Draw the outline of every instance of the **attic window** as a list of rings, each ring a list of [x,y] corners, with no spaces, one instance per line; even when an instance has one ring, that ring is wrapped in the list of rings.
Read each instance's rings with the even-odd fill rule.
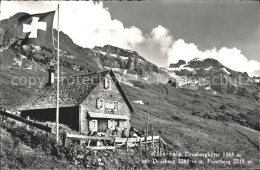
[[[104,80],[104,88],[110,90],[111,90],[111,80],[106,78]]]
[[[104,99],[97,99],[96,102],[96,108],[99,109],[104,110]]]

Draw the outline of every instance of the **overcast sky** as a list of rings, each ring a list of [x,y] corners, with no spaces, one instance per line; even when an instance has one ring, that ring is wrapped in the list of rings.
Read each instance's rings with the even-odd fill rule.
[[[59,2],[60,6],[60,24],[61,30],[70,36],[75,43],[84,47],[102,46],[108,44],[130,49],[135,50],[145,58],[150,61],[160,66],[166,66],[181,59],[188,61],[194,58],[206,58],[210,57],[218,60],[228,67],[238,71],[246,71],[252,75],[260,74],[260,33],[259,28],[260,20],[259,16],[260,8],[259,2],[255,1],[241,1],[237,2],[219,1],[213,1],[209,2],[203,1],[174,1],[167,0],[161,1],[128,2],[120,2],[112,1],[100,3],[86,2]],[[34,1],[25,2],[15,1],[1,1],[1,19],[7,18],[18,12],[39,13],[57,9],[57,2],[48,1],[44,2]]]

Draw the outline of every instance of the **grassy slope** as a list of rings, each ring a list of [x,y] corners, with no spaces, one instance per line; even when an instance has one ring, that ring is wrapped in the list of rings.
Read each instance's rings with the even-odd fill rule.
[[[220,94],[216,95],[209,94],[208,92],[198,92],[186,89],[178,89],[168,86],[160,85],[162,86],[153,85],[150,91],[124,85],[124,88],[131,101],[138,100],[142,100],[147,104],[143,105],[133,103],[133,104],[137,111],[132,116],[132,125],[140,129],[145,129],[148,104],[149,99],[151,103],[151,116],[150,120],[153,121],[155,133],[161,130],[163,137],[173,151],[178,151],[182,152],[186,151],[195,152],[199,151],[204,152],[213,151],[218,152],[225,151],[239,153],[247,160],[252,160],[254,165],[259,164],[259,140],[260,132],[235,123],[232,119],[223,121],[203,118],[198,116],[192,115],[193,112],[199,111],[200,113],[219,110],[219,106],[229,103],[232,104],[233,108],[227,107],[225,111],[231,114],[236,115],[243,112],[247,112],[251,114],[258,114],[257,117],[259,117],[259,113],[255,113],[254,109],[260,106],[260,104],[252,100],[238,96],[224,95]],[[213,112],[208,114],[213,114]]]
[[[56,157],[45,155],[45,153],[41,151],[36,151],[21,142],[17,137],[13,136],[3,128],[0,125],[1,152],[0,167],[6,169],[28,168],[39,169],[48,169],[55,168],[59,167],[59,168],[64,169],[83,168],[81,167],[77,167],[76,165],[68,164],[70,163],[64,160],[58,160]]]
[[[0,105],[4,106],[5,108],[14,109],[18,106],[27,101],[30,96],[34,95],[38,95],[39,89],[42,88],[40,82],[43,82],[42,85],[46,84],[48,79],[47,75],[48,75],[47,71],[42,71],[28,70],[22,69],[15,67],[11,69],[8,67],[13,65],[15,56],[17,55],[13,52],[9,50],[8,50],[4,52],[0,52],[0,82],[1,86],[0,91]],[[70,75],[73,74],[78,74],[78,71],[67,69],[63,67],[61,67],[61,71]],[[48,67],[44,65],[40,65],[38,66],[42,69],[39,70],[44,70]],[[12,83],[12,78],[15,78],[13,83],[18,83],[18,84],[16,85]],[[19,84],[19,80],[20,79],[22,83],[26,83],[23,85]],[[31,78],[32,83],[30,86],[29,84],[29,80]],[[33,79],[37,79],[34,85]],[[62,74],[59,76],[63,76]]]

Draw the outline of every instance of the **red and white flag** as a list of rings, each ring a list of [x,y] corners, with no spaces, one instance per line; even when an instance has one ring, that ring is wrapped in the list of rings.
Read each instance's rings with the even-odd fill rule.
[[[27,44],[44,45],[48,45],[52,44],[53,40],[53,34],[52,36],[53,30],[53,22],[55,11],[44,13],[31,15],[27,14],[19,18],[18,33],[18,37],[20,41],[21,44]]]

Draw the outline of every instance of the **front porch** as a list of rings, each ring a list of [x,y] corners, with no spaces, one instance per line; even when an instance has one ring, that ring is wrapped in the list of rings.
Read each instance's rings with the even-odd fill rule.
[[[111,136],[124,137],[129,137],[129,120],[128,116],[123,115],[111,114],[100,113],[88,112],[88,135],[91,136],[102,136],[107,137]]]

